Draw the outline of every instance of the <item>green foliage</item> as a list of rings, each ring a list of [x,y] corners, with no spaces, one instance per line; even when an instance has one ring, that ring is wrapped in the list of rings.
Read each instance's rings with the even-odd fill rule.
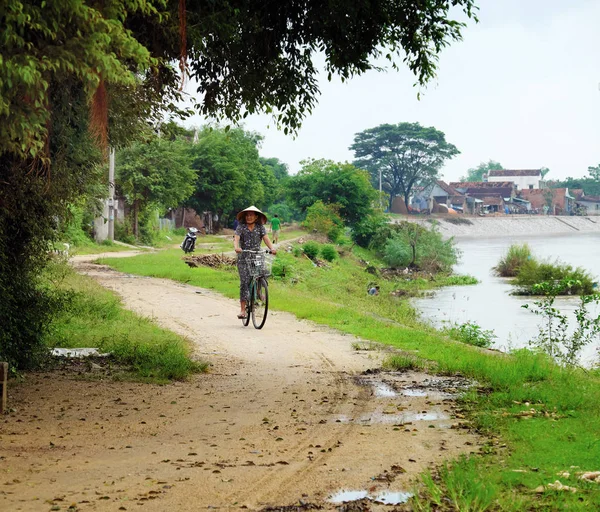
[[[326,204],[333,204],[337,205],[339,215],[346,222],[353,225],[372,212],[372,204],[376,197],[376,193],[369,181],[368,174],[347,163],[343,164],[324,159],[303,161],[303,167],[297,175],[291,177],[286,183],[286,188],[289,201],[298,206],[303,212],[319,201]]]
[[[443,272],[451,272],[452,266],[458,262],[459,252],[453,239],[444,240],[441,234],[435,229],[429,230],[415,223],[407,222],[402,222],[390,226],[391,235],[385,242],[383,249],[383,256],[386,263],[392,267],[398,268],[405,267],[415,267],[432,273]]]
[[[426,471],[423,476],[423,494],[413,497],[414,510],[421,511],[437,510],[443,507],[448,507],[452,510],[463,511],[484,511],[494,509],[500,491],[497,485],[482,477],[480,469],[475,458],[468,458],[462,455],[460,459],[450,464],[446,463],[439,469],[435,478],[430,471]]]
[[[522,244],[512,244],[507,251],[507,253],[501,258],[499,262],[493,269],[496,275],[503,277],[516,277],[523,265],[532,258],[532,254],[530,248],[527,243]]]
[[[590,178],[594,180],[595,181],[600,183],[600,164],[596,166],[589,166],[588,168],[588,172],[590,176]]]
[[[460,178],[460,181],[465,182],[483,182],[483,174],[489,174],[489,171],[494,170],[501,170],[505,168],[498,162],[494,161],[490,159],[488,162],[484,162],[480,163],[476,168],[468,168],[467,175]]]
[[[300,212],[297,208],[290,206],[288,203],[285,202],[281,203],[277,203],[270,206],[268,210],[268,215],[269,219],[273,217],[276,213],[282,222],[289,223],[295,220],[300,220],[301,216]]]
[[[574,268],[570,265],[557,262],[553,263],[547,262],[541,262],[535,259],[529,259],[521,266],[517,275],[513,282],[518,288],[517,295],[535,295],[542,291],[544,283],[553,287],[552,293],[559,295],[588,295],[594,293],[594,280],[590,274],[581,267]]]
[[[326,244],[321,247],[320,253],[321,257],[327,261],[332,262],[336,259],[338,258],[338,253],[335,247],[336,246],[334,246],[330,244]]]
[[[199,212],[210,211],[218,214],[223,224],[229,224],[229,220],[234,218],[236,213],[253,204],[264,210],[268,204],[270,191],[276,190],[277,184],[276,178],[268,168],[262,166],[259,160],[257,145],[260,138],[255,134],[236,128],[228,130],[218,127],[205,127],[199,133],[198,142],[190,147],[193,162],[192,166],[198,173],[194,191],[187,204]]]
[[[407,207],[414,185],[428,185],[438,178],[439,172],[445,161],[460,153],[456,147],[446,141],[444,133],[432,127],[424,127],[417,123],[405,123],[395,125],[385,124],[355,134],[354,143],[348,148],[354,151],[356,159],[354,163],[359,168],[368,170],[373,184],[378,187],[380,172],[382,180],[382,190],[389,194],[389,208],[395,196],[402,196]]]
[[[133,212],[133,230],[136,237],[140,235],[139,225],[141,216],[148,218],[153,210],[158,209],[164,210],[177,207],[192,194],[196,171],[191,168],[191,161],[189,155],[189,145],[179,140],[173,141],[161,139],[157,137],[150,137],[148,141],[135,143],[117,153],[116,172],[116,181],[128,204],[132,206]]]
[[[313,260],[318,256],[320,250],[320,246],[317,242],[313,241],[308,241],[303,244],[302,249],[305,255],[309,257],[312,261]]]
[[[371,247],[375,236],[383,229],[386,228],[390,221],[389,217],[388,217],[379,210],[374,210],[373,212],[360,219],[352,228],[351,236],[353,241],[362,247]]]
[[[326,235],[331,241],[336,242],[343,232],[344,228],[343,221],[338,213],[338,209],[337,205],[329,204],[325,204],[318,199],[312,206],[308,207],[306,217],[302,225],[310,231],[314,231]]]
[[[569,190],[578,189],[582,189],[585,195],[592,196],[600,196],[600,180],[592,177],[584,178],[577,178],[569,177],[564,180],[550,181],[547,184],[552,188],[569,188]]]
[[[530,341],[530,345],[536,347],[560,363],[569,366],[577,365],[581,349],[596,339],[600,333],[600,314],[595,318],[591,318],[588,309],[589,304],[599,305],[600,301],[600,294],[586,295],[581,295],[579,304],[575,311],[576,326],[574,330],[570,329],[568,316],[554,306],[556,297],[570,284],[561,283],[541,283],[533,287],[534,293],[544,295],[544,298],[533,302],[532,306],[526,304],[521,307],[531,310],[534,314],[542,317],[543,322],[539,327],[539,333],[537,337]]]
[[[447,335],[456,340],[471,345],[479,347],[487,348],[492,345],[493,341],[497,337],[492,330],[484,330],[477,324],[473,322],[467,322],[459,325],[454,325],[443,330]]]

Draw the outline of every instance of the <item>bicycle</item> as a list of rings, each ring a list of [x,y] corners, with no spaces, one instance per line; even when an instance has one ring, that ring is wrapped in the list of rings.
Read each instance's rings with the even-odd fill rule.
[[[259,251],[243,250],[242,253],[248,253],[243,261],[247,268],[251,277],[249,288],[249,298],[246,302],[246,315],[242,320],[243,326],[248,326],[251,316],[253,324],[256,329],[261,329],[264,325],[266,321],[268,310],[268,287],[267,278],[271,275],[272,257],[269,250],[264,251]]]

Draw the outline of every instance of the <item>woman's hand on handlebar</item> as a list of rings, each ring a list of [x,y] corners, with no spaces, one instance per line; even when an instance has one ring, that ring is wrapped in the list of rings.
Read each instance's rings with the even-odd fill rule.
[[[242,253],[242,249],[239,247],[237,247],[233,250],[235,250],[235,252],[239,254],[240,253]]]

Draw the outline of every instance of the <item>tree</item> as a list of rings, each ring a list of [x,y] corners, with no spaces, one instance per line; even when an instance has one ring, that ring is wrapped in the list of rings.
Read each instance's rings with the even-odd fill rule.
[[[423,127],[418,123],[400,123],[396,125],[386,124],[366,130],[355,135],[354,142],[349,148],[354,151],[356,159],[354,163],[357,167],[368,170],[371,175],[373,184],[378,186],[380,174],[382,182],[382,190],[389,194],[389,208],[395,196],[402,195],[408,210],[410,194],[415,185],[428,185],[438,178],[438,174],[444,162],[460,152],[455,146],[446,142],[444,133],[432,127]]]
[[[418,4],[390,0],[346,2],[217,0],[208,3],[200,0],[113,0],[105,3],[94,0],[16,0],[4,3],[0,11],[2,60],[0,79],[0,249],[10,248],[10,257],[0,261],[0,289],[11,298],[0,311],[0,340],[9,340],[17,348],[25,337],[22,332],[36,333],[24,310],[34,313],[43,309],[27,299],[36,275],[44,266],[46,243],[56,237],[52,222],[34,222],[41,214],[51,219],[64,217],[70,199],[81,194],[90,169],[99,162],[100,150],[82,151],[92,143],[87,128],[103,153],[109,143],[116,147],[132,142],[148,123],[156,125],[166,112],[185,115],[177,106],[181,83],[175,64],[200,83],[197,108],[204,114],[236,121],[251,112],[272,112],[280,125],[293,132],[315,104],[318,93],[317,70],[312,61],[316,51],[325,54],[327,72],[347,79],[376,67],[375,58],[384,55],[392,61],[399,55],[413,72],[419,84],[425,84],[435,75],[438,53],[451,42],[460,39],[464,24],[451,18],[449,9],[475,19],[474,0],[424,0]],[[23,279],[18,287],[12,278],[16,267],[23,268]],[[26,198],[27,210],[12,199]],[[62,137],[71,128],[77,133],[73,138]],[[37,265],[22,267],[33,258]]]
[[[199,132],[198,142],[191,146],[192,166],[198,173],[194,191],[187,204],[199,211],[211,211],[218,214],[224,220],[232,219],[237,212],[251,205],[261,208],[266,207],[266,197],[265,188],[276,188],[276,181],[270,170],[265,168],[260,164],[257,145],[260,139],[257,135],[247,132],[240,128],[228,130],[218,127],[206,127]]]
[[[139,238],[139,217],[153,208],[164,210],[177,207],[193,193],[196,171],[191,166],[188,147],[184,142],[164,140],[157,137],[151,137],[148,142],[140,142],[118,152],[117,157],[117,171],[116,182],[127,201],[133,208],[133,230],[135,237]]]
[[[490,159],[487,163],[485,162],[480,163],[477,167],[468,169],[467,175],[461,178],[461,182],[479,182],[483,181],[483,175],[488,174],[489,176],[489,171],[494,170],[502,170],[503,166],[498,162],[494,161]]]
[[[588,168],[588,172],[591,178],[596,181],[600,183],[600,164],[596,166],[589,166]]]
[[[542,180],[543,179],[544,179],[546,175],[550,172],[550,169],[546,167],[542,167],[540,170]]]
[[[288,165],[281,161],[277,158],[269,158],[259,157],[260,164],[264,167],[268,168],[279,182],[283,181],[289,177],[289,172]]]
[[[357,222],[372,211],[372,204],[376,197],[376,193],[369,181],[368,174],[348,163],[344,164],[322,159],[302,161],[303,167],[298,174],[290,178],[287,182],[287,192],[289,201],[298,206],[303,212],[319,200],[326,204],[333,204],[339,206],[339,213],[344,220],[351,225]]]

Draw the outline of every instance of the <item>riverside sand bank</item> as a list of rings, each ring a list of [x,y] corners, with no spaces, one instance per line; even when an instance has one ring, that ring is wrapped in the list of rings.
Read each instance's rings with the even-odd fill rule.
[[[394,219],[395,222],[405,220],[429,227],[434,220],[438,222],[438,228],[444,237],[468,238],[477,237],[500,237],[530,235],[535,236],[544,235],[590,233],[600,233],[600,218],[585,217],[539,216],[509,215],[485,217],[477,217],[436,215],[422,217],[410,216],[399,216]]]

